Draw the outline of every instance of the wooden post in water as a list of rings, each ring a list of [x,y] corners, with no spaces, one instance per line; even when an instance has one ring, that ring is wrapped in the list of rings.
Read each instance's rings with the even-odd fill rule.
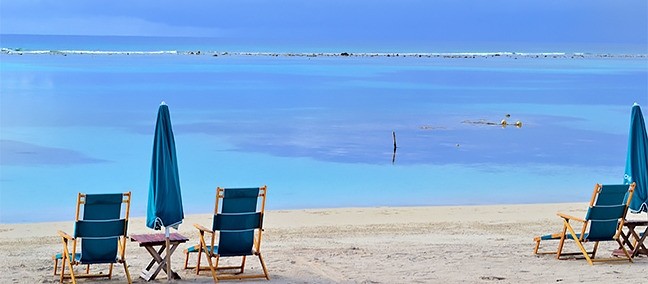
[[[396,138],[395,131],[392,131],[393,140],[394,152],[396,151],[397,147]]]
[[[395,162],[396,153],[397,147],[395,131],[392,131],[393,141],[393,147],[392,164],[396,163]]]

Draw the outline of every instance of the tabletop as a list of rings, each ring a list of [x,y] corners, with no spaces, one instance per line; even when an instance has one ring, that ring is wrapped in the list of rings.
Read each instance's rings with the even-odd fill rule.
[[[157,234],[146,234],[130,235],[130,240],[138,242],[140,247],[145,246],[163,245],[166,241],[165,235],[166,234],[162,233]],[[185,237],[178,233],[171,233],[169,237],[170,242],[175,243],[183,243],[188,241],[189,239]]]
[[[624,221],[624,223],[626,226],[648,226],[648,220],[628,220]]]

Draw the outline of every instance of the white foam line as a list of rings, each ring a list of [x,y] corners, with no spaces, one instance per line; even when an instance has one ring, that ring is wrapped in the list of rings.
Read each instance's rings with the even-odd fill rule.
[[[142,55],[173,54],[178,54],[178,51],[173,50],[169,51],[112,51],[90,50],[20,50],[16,49],[2,48],[0,52],[10,54],[79,54],[102,55],[130,55],[128,54]]]

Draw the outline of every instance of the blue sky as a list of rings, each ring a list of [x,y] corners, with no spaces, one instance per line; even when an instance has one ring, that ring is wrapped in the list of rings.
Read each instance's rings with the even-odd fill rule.
[[[301,41],[329,40],[341,42],[350,41],[381,41],[386,40],[420,42],[492,42],[557,43],[629,44],[648,46],[648,5],[646,0],[578,0],[570,1],[548,0],[494,0],[490,1],[470,0],[465,1],[451,0],[358,0],[354,1],[340,0],[283,0],[279,1],[261,0],[229,0],[223,1],[201,0],[187,1],[153,0],[130,1],[118,0],[71,0],[67,1],[45,0],[3,0],[0,5],[0,33],[13,34],[113,35],[219,37],[245,40],[266,39]]]

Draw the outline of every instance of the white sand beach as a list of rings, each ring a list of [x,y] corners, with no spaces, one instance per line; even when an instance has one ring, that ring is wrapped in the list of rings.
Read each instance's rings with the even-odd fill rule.
[[[624,262],[599,263],[592,267],[584,260],[557,260],[551,255],[533,256],[533,236],[543,233],[558,232],[562,223],[555,214],[558,210],[575,216],[584,216],[586,203],[556,204],[426,207],[391,207],[266,211],[264,236],[261,249],[272,280],[243,281],[258,283],[528,283],[610,283],[615,282],[644,283],[648,274],[648,257],[636,257],[634,263]],[[56,234],[57,229],[72,232],[72,221],[51,223],[0,224],[0,283],[58,283],[58,278],[52,275],[52,255],[61,251],[62,245]],[[130,241],[127,246],[127,259],[134,282],[142,284],[146,281],[137,277],[150,258],[147,252]],[[184,255],[179,248],[173,256],[173,267],[183,278],[174,282],[209,283],[213,280],[207,272],[197,277],[193,270],[182,270]],[[209,227],[211,223],[211,215],[188,215],[178,232],[190,238],[192,244],[199,240],[192,224],[199,223]],[[129,227],[130,234],[155,233],[144,226],[144,218],[133,218]],[[100,283],[124,283],[125,277],[122,266],[115,266],[113,281],[102,279]],[[599,256],[607,256],[616,246],[610,242],[599,247]],[[248,259],[247,272],[260,271],[258,261],[253,257]],[[546,242],[545,248],[554,249],[558,242]],[[161,273],[154,282],[166,282],[165,274]],[[576,245],[568,243],[565,250],[576,251]],[[644,213],[630,218],[647,219]],[[92,283],[86,279],[78,283]]]

